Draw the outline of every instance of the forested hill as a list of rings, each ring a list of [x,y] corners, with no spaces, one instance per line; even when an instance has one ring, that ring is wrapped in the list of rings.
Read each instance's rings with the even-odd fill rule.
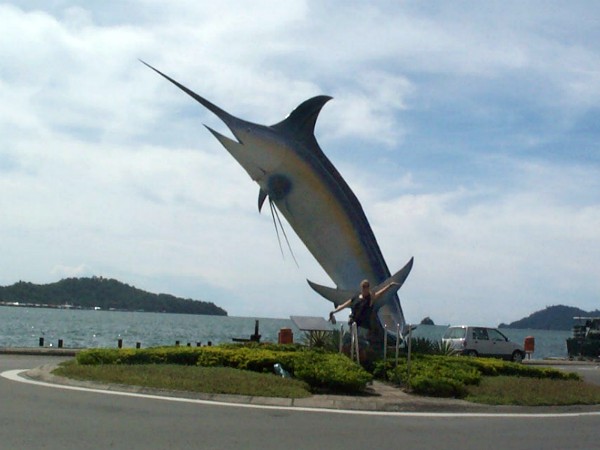
[[[68,278],[55,283],[40,285],[21,281],[10,286],[0,287],[0,302],[9,303],[30,304],[34,306],[42,305],[59,307],[65,305],[69,305],[74,308],[84,308],[89,309],[100,308],[104,310],[114,309],[119,310],[197,314],[226,316],[227,312],[211,302],[199,301],[179,298],[168,294],[155,294],[144,291],[115,280],[100,277],[90,278]]]
[[[579,308],[562,305],[555,305],[536,312],[527,317],[508,324],[500,324],[499,327],[509,328],[528,329],[561,330],[571,330],[574,324],[573,317],[594,316],[600,316],[600,311],[585,311]]]

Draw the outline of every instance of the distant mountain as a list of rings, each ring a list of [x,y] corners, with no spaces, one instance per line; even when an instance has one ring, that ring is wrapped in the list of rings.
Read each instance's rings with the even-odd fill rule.
[[[585,311],[579,308],[562,305],[555,305],[536,312],[527,317],[508,324],[501,323],[498,327],[505,328],[532,329],[557,330],[571,330],[574,324],[573,317],[584,316],[600,316],[600,310],[590,311]]]
[[[179,298],[168,294],[155,294],[144,291],[115,280],[101,277],[89,278],[67,278],[55,283],[41,285],[20,281],[10,286],[0,287],[0,302],[26,304],[33,306],[44,306],[57,307],[65,305],[69,305],[74,308],[92,309],[138,311],[177,313],[215,315],[227,316],[227,312],[211,302],[200,301]]]

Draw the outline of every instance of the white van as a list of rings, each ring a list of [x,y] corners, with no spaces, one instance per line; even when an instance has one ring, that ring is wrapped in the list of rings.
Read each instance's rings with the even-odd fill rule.
[[[521,362],[525,356],[524,348],[520,345],[510,340],[496,328],[468,326],[451,326],[446,331],[442,339],[442,344],[449,345],[462,354],[470,356],[484,356],[497,357],[510,360],[516,362]]]

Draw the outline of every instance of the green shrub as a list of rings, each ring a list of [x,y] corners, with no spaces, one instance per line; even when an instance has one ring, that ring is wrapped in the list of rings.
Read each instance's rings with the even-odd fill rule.
[[[421,337],[416,338],[411,338],[411,353],[418,354],[435,354],[435,344],[431,340]]]
[[[448,342],[444,343],[441,341],[433,341],[424,337],[417,337],[415,338],[411,338],[411,354],[416,355],[443,355],[447,356],[454,355],[458,353]],[[406,341],[401,348],[401,354],[406,355],[408,350]]]
[[[411,390],[416,394],[439,397],[464,398],[467,394],[466,385],[453,378],[443,377],[434,377],[423,375],[416,375],[411,378]]]
[[[340,336],[340,331],[336,330],[326,331],[321,330],[317,331],[308,331],[303,333],[300,340],[303,344],[311,349],[323,349],[332,352],[337,352],[339,348]]]
[[[453,356],[457,355],[461,352],[453,347],[451,341],[444,341],[440,340],[435,342],[433,346],[434,354],[445,356]]]
[[[411,361],[411,373],[410,384],[408,378],[408,370],[406,361],[402,360],[396,368],[387,368],[386,373],[389,380],[398,385],[409,386],[413,392],[426,395],[445,397],[452,396],[462,396],[466,395],[465,385],[478,385],[481,379],[481,373],[476,369],[451,358],[431,357],[419,357]]]
[[[76,359],[79,364],[86,365],[116,364],[116,361],[118,357],[118,349],[91,349],[77,353]]]
[[[336,353],[324,353],[312,351],[300,352],[295,359],[293,372],[296,377],[308,383],[312,388],[343,392],[358,392],[363,390],[368,382],[372,381],[372,375],[343,355]]]
[[[556,369],[536,367],[523,364],[510,362],[492,358],[465,358],[457,357],[456,360],[464,360],[465,363],[477,369],[482,375],[489,376],[499,376],[503,375],[510,376],[517,376],[535,378],[543,378],[573,380],[580,380],[580,376],[575,373],[568,373]]]
[[[293,344],[283,344],[250,342],[245,342],[243,343],[223,343],[218,345],[217,348],[230,349],[236,350],[241,348],[254,349],[270,350],[280,352],[302,351],[306,349],[306,346],[297,343]]]
[[[156,347],[158,348],[138,349],[92,349],[79,352],[76,357],[78,363],[84,365],[113,364],[126,364],[130,365],[139,364],[167,364],[190,365],[196,365],[201,352],[201,348],[183,347]]]
[[[397,367],[389,360],[386,365],[380,361],[375,366],[374,375],[380,378],[385,378],[398,385],[408,387],[414,392],[419,394],[444,397],[451,396],[461,398],[466,394],[466,386],[474,386],[479,384],[483,376],[515,376],[544,379],[543,378],[570,380],[580,380],[579,375],[572,373],[566,373],[552,368],[540,368],[489,358],[476,358],[456,356],[424,355],[415,355],[411,360],[411,375],[409,384],[407,362],[405,358],[400,359]]]
[[[373,376],[343,355],[324,351],[319,349],[303,350],[294,346],[280,346],[284,348],[253,344],[255,345],[230,345],[206,347],[164,347],[141,349],[96,349],[81,351],[77,356],[77,362],[82,365],[119,364],[125,365],[142,364],[161,364],[194,365],[206,367],[227,367],[258,372],[267,372],[272,373],[274,364],[279,363],[289,372],[297,378],[306,382],[314,389],[324,389],[342,392],[357,392],[364,389]]]

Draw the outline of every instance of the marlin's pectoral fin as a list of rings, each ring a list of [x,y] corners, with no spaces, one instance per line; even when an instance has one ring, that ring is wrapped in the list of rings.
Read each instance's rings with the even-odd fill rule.
[[[326,287],[307,280],[307,281],[311,288],[317,292],[320,295],[333,303],[336,307],[356,295],[358,291],[347,290],[343,290],[335,288]]]
[[[248,152],[245,150],[243,145],[238,142],[223,135],[211,128],[205,125],[206,127],[226,149],[240,164],[248,173],[253,180],[259,180],[264,175],[264,171],[258,166],[249,162]]]
[[[261,188],[259,191],[258,204],[258,209],[260,213],[262,208],[262,207],[268,195],[268,193],[264,190]]]
[[[404,267],[387,279],[375,287],[375,292],[383,288],[391,283],[395,283],[385,294],[382,298],[388,297],[388,296],[396,293],[400,289],[407,278],[412,268],[414,260],[413,256]],[[381,298],[377,300],[376,305],[381,302]]]

